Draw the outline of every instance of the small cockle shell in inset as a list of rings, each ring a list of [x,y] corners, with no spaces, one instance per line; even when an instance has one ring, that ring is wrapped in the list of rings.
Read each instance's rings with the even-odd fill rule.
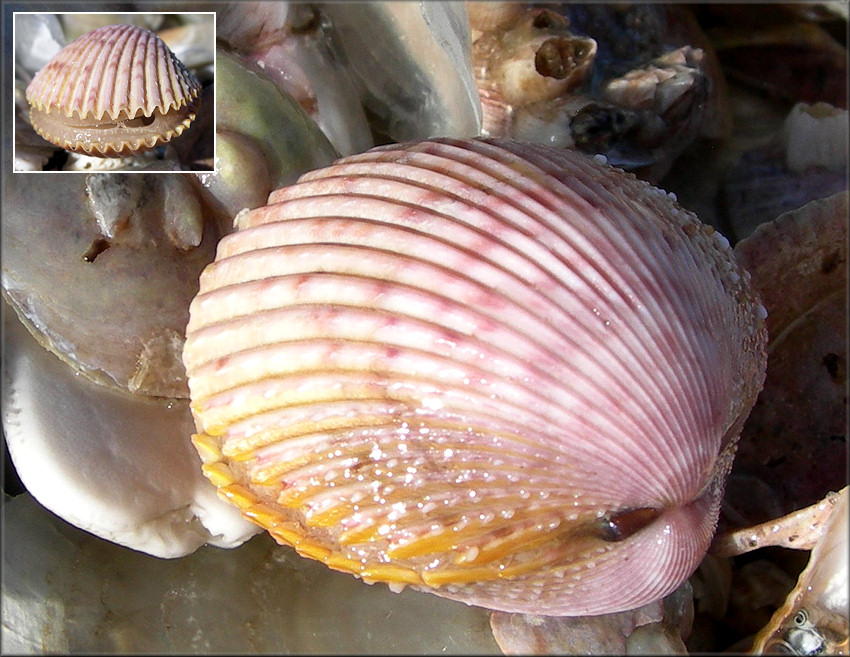
[[[30,119],[35,130],[48,141],[65,149],[100,157],[123,157],[152,149],[180,135],[193,121],[200,105],[201,83],[183,65],[156,34],[140,27],[129,25],[107,25],[80,37],[64,48],[34,76],[27,88],[26,96],[31,108]]]

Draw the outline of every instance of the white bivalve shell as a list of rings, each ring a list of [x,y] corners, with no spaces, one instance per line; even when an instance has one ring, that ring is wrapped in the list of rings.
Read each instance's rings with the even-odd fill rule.
[[[726,240],[658,189],[580,154],[511,141],[438,139],[373,149],[302,176],[295,185],[271,193],[268,206],[244,212],[236,218],[239,230],[220,241],[216,261],[206,268],[191,308],[184,354],[198,435],[193,436],[209,479],[250,518],[302,554],[370,581],[412,586],[490,609],[553,615],[588,615],[632,608],[670,593],[695,569],[710,543],[738,434],[765,377],[765,314]]]
[[[200,105],[201,84],[173,54],[165,43],[153,32],[134,25],[107,25],[83,35],[65,47],[34,76],[27,88],[26,97],[31,107],[30,118],[34,129],[46,140],[65,149],[100,157],[125,156],[149,150],[180,135],[193,121]]]

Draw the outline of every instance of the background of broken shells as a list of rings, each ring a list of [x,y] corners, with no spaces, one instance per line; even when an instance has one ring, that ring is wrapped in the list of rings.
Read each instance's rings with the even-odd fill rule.
[[[298,557],[262,534],[232,552],[207,546],[180,560],[163,561],[92,537],[53,517],[24,493],[4,458],[4,502],[3,650],[34,652],[405,652],[498,653],[487,612],[412,591],[394,594]],[[692,9],[716,48],[728,82],[733,132],[727,142],[701,140],[688,147],[659,185],[735,242],[748,237],[759,224],[846,186],[846,171],[793,175],[786,170],[777,143],[784,119],[797,101],[824,101],[846,109],[846,18],[824,3],[808,5],[693,5]],[[783,348],[798,358],[765,392],[745,432],[727,492],[723,529],[751,526],[806,506],[846,484],[846,251],[830,260],[825,252],[819,269],[842,289],[828,293],[838,302],[818,316],[800,318],[834,340],[827,344],[806,333],[785,341]],[[692,652],[747,649],[752,638],[784,600],[807,561],[809,552],[769,547],[732,559],[710,555],[691,581],[695,606],[671,610],[666,623],[683,625],[684,648]],[[623,626],[659,621],[658,610],[646,612],[649,620],[608,622],[609,643],[589,646],[598,652],[626,650]],[[568,652],[576,640],[551,631],[531,644],[514,643],[514,650]],[[4,5],[4,59],[10,61],[11,9]],[[797,288],[776,295],[792,308]],[[10,108],[4,104],[3,128],[10,126]],[[519,643],[527,634],[524,629],[508,638]],[[803,381],[808,387],[806,399],[796,390]]]

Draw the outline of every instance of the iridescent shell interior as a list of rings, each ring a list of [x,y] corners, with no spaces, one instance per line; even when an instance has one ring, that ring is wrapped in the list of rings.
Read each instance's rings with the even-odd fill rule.
[[[370,581],[409,585],[491,609],[555,615],[588,615],[631,608],[669,593],[694,571],[710,542],[738,433],[764,378],[764,313],[725,240],[658,189],[577,153],[516,142],[441,139],[379,148],[306,174],[295,185],[271,193],[268,206],[240,214],[237,232],[222,239],[191,306],[184,356],[198,433],[194,438],[208,476],[247,516],[301,553]]]
[[[43,138],[65,149],[100,157],[126,156],[152,149],[180,135],[193,121],[199,108],[201,85],[156,34],[138,26],[126,25],[107,25],[80,37],[61,50],[49,63],[36,74],[28,86],[26,96],[31,108],[30,116],[33,127]]]

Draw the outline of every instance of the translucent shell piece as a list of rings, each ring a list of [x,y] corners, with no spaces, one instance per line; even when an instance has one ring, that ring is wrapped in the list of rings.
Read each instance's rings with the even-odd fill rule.
[[[197,433],[194,438],[209,479],[250,518],[302,554],[367,580],[409,585],[490,609],[552,615],[588,615],[633,608],[671,592],[697,567],[711,540],[737,437],[765,376],[765,315],[726,240],[656,188],[575,152],[518,142],[445,138],[377,148],[303,175],[295,185],[272,192],[268,205],[237,216],[238,231],[220,240],[216,261],[206,268],[190,310],[184,354]]]
[[[848,655],[850,628],[848,598],[848,490],[846,486],[837,493],[829,495],[836,501],[823,529],[823,535],[813,549],[808,564],[799,577],[795,588],[790,592],[782,606],[775,612],[770,621],[755,637],[751,654],[825,654]]]
[[[43,138],[65,149],[101,157],[125,156],[151,149],[180,135],[193,121],[200,104],[201,85],[155,34],[141,27],[129,25],[109,25],[94,30],[70,43],[36,74],[28,86],[26,96],[31,108],[31,124]]]

